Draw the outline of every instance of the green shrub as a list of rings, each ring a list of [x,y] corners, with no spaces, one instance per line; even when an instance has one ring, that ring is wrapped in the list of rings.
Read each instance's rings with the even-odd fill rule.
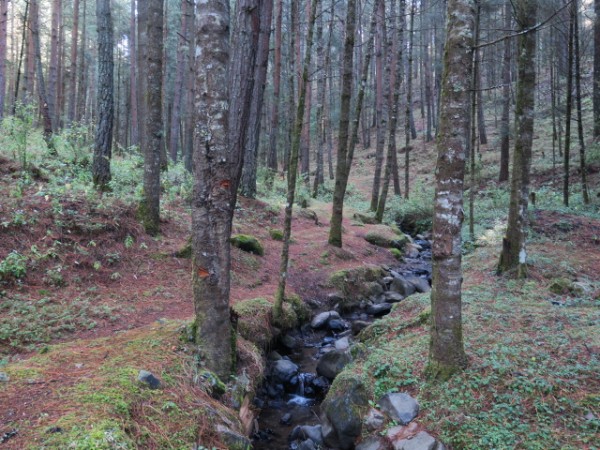
[[[260,242],[256,237],[249,235],[242,234],[238,234],[231,237],[230,241],[233,246],[247,252],[256,254],[260,256],[264,256],[264,248]]]
[[[422,233],[431,230],[433,221],[434,201],[434,194],[432,188],[417,184],[414,188],[409,199],[401,199],[397,196],[390,202],[385,214],[384,218],[386,222],[394,222],[405,232],[412,235]]]
[[[12,278],[17,279],[21,279],[26,275],[27,267],[27,257],[26,257],[15,251],[12,251],[5,259],[0,262],[0,280],[8,280]]]

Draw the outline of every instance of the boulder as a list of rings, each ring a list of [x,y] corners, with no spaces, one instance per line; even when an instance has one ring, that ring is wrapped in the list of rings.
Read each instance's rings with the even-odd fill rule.
[[[416,287],[405,278],[399,275],[396,275],[393,281],[390,286],[390,291],[398,293],[404,297],[408,297],[416,292]]]
[[[406,276],[405,279],[415,287],[417,293],[425,293],[430,291],[431,289],[429,283],[426,278],[424,278],[416,276]]]
[[[391,291],[386,291],[384,294],[385,301],[389,303],[397,303],[403,300],[404,300],[404,296],[397,292]]]
[[[340,319],[339,313],[335,311],[326,311],[328,312],[323,312],[314,316],[311,322],[311,327],[315,329],[321,328],[325,326],[330,320],[335,319]]]
[[[303,441],[297,446],[297,450],[317,450],[318,448],[312,440],[308,439],[304,441]]]
[[[359,379],[353,378],[343,379],[343,386],[339,386],[335,391],[330,393],[322,406],[322,410],[324,414],[324,419],[323,433],[325,444],[330,447],[345,450],[353,449],[355,440],[361,435],[362,427],[362,414],[368,406],[369,397],[366,389],[363,383]]]
[[[418,258],[419,254],[421,250],[421,247],[415,244],[409,243],[405,245],[404,251],[404,255],[408,258]]]
[[[308,426],[310,425],[304,425],[300,426],[296,426],[291,433],[289,438],[291,441],[298,440],[310,440],[318,446],[322,446],[323,440],[322,426],[320,425]]]
[[[366,310],[368,314],[375,316],[380,316],[388,314],[391,310],[393,304],[384,302],[385,303],[376,304],[368,306]]]
[[[357,334],[364,329],[370,325],[370,323],[366,321],[362,320],[359,320],[352,322],[352,333],[356,335]]]
[[[382,428],[385,422],[385,417],[382,413],[375,409],[371,408],[368,413],[364,420],[364,425],[368,431],[374,431],[378,430]]]
[[[249,235],[241,234],[231,236],[230,241],[233,246],[238,248],[241,250],[261,256],[264,256],[264,248],[261,243],[256,237]]]
[[[341,352],[348,350],[350,346],[349,338],[347,336],[340,339],[336,340],[334,345],[335,345],[336,350],[343,351]]]
[[[337,350],[333,350],[323,355],[318,362],[316,369],[318,375],[323,376],[331,380],[335,378],[351,360],[351,356],[346,352]]]
[[[364,439],[356,446],[356,450],[388,450],[390,447],[388,442],[384,439],[378,436],[369,436]]]
[[[409,439],[404,439],[394,442],[393,446],[394,450],[436,450],[437,445],[438,443],[435,438],[434,438],[425,431],[421,431],[413,437]]]
[[[337,332],[343,331],[349,328],[348,323],[341,319],[332,319],[328,322],[327,326],[329,330]]]
[[[218,424],[216,428],[218,433],[229,450],[249,450],[252,448],[252,444],[250,440],[246,437],[233,431],[224,425]]]
[[[419,414],[419,406],[417,401],[408,394],[404,393],[387,393],[378,402],[381,409],[384,412],[391,418],[404,425],[410,423]]]
[[[144,370],[140,370],[137,379],[139,382],[144,384],[151,389],[156,389],[160,388],[161,384],[160,380],[154,376],[151,372]]]
[[[271,374],[273,378],[277,381],[285,384],[290,382],[292,378],[298,375],[299,367],[291,361],[285,359],[281,359],[274,362],[271,368]]]

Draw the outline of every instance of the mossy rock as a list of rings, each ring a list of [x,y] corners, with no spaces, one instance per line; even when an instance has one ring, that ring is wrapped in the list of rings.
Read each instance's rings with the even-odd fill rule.
[[[390,252],[394,258],[398,260],[399,261],[403,261],[404,259],[402,251],[396,248],[390,248]]]
[[[560,295],[567,295],[580,296],[584,294],[584,289],[579,285],[566,278],[558,278],[553,281],[549,287],[549,291],[555,294]]]
[[[299,296],[295,294],[292,294],[285,298],[285,302],[289,304],[293,310],[296,315],[297,321],[301,324],[305,323],[309,321],[311,317],[311,312],[307,306]]]
[[[394,248],[399,250],[403,250],[406,244],[410,242],[410,237],[401,233],[395,231],[389,227],[385,226],[379,226],[372,229],[365,236],[365,240],[375,246],[386,248]]]
[[[227,387],[216,374],[208,370],[203,370],[199,375],[204,382],[209,387],[211,396],[215,398],[220,398],[227,391]]]
[[[259,348],[263,350],[267,349],[273,338],[273,332],[271,328],[272,312],[272,302],[265,298],[260,297],[241,301],[233,305],[233,310],[238,316],[238,333],[245,339],[253,343]]]
[[[264,248],[259,240],[255,237],[250,235],[243,234],[239,234],[231,237],[230,241],[233,246],[238,248],[244,251],[255,254],[260,256],[264,256]]]
[[[284,235],[283,231],[278,229],[270,229],[269,231],[270,237],[274,240],[279,241],[283,241]]]
[[[354,213],[353,215],[353,219],[360,223],[365,224],[376,224],[378,223],[376,218],[372,215],[359,213]]]
[[[345,310],[349,309],[365,298],[369,297],[373,292],[373,283],[376,283],[386,275],[384,271],[380,266],[370,265],[367,265],[355,268],[343,270],[333,273],[330,277],[329,281],[331,286],[335,288],[341,293],[344,300],[339,306]]]

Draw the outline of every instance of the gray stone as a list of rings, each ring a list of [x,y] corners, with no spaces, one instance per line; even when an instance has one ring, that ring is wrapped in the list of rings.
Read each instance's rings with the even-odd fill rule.
[[[344,320],[340,319],[330,319],[327,324],[327,326],[331,331],[335,331],[337,332],[342,331],[348,329],[348,325]]]
[[[393,281],[394,278],[391,276],[387,276],[382,279],[382,280],[385,285],[390,285]]]
[[[371,305],[366,309],[367,313],[372,315],[375,316],[379,316],[387,314],[391,311],[392,305],[393,304],[387,303],[382,303],[378,304]]]
[[[310,425],[304,425],[302,426],[296,426],[290,435],[290,440],[309,440],[320,447],[323,443],[323,439],[322,426],[320,425],[308,426]]]
[[[425,293],[430,291],[431,289],[429,283],[426,279],[420,277],[414,276],[410,276],[412,277],[406,277],[407,281],[411,283],[415,288],[417,292],[421,293]]]
[[[397,292],[392,291],[388,291],[384,293],[384,295],[385,301],[389,303],[396,303],[401,301],[404,300],[404,296],[403,296]]]
[[[308,439],[304,441],[303,441],[298,445],[297,450],[317,450],[317,447],[313,441],[309,439]]]
[[[216,428],[218,433],[227,447],[229,449],[244,450],[248,450],[252,448],[252,444],[250,440],[246,437],[239,434],[233,431],[224,425],[218,424]]]
[[[369,398],[367,394],[367,390],[361,381],[358,379],[351,378],[344,381],[344,389],[339,389],[329,395],[322,406],[322,410],[335,433],[334,435],[324,424],[323,431],[326,445],[330,447],[345,450],[353,449],[355,440],[361,435],[362,427],[362,412],[367,408]]]
[[[351,360],[351,356],[345,352],[337,350],[333,350],[323,355],[320,359],[317,365],[316,370],[318,374],[332,380],[336,377]]]
[[[280,338],[280,343],[285,347],[288,349],[292,350],[300,346],[300,342],[294,337],[289,334],[285,334],[284,336]]]
[[[373,296],[375,297],[379,295],[383,294],[384,291],[383,288],[379,282],[375,281],[375,282],[366,283],[365,285],[366,291],[367,296]]]
[[[434,438],[426,432],[422,431],[413,437],[409,439],[403,439],[398,441],[394,443],[394,450],[433,450],[436,448],[437,442],[435,438]]]
[[[414,285],[406,280],[404,277],[399,275],[394,277],[394,281],[392,283],[390,287],[390,291],[398,293],[404,297],[408,297],[416,292],[416,289]]]
[[[385,440],[380,437],[376,436],[369,436],[364,439],[356,446],[356,450],[386,450],[389,448],[389,444]]]
[[[353,334],[357,334],[365,328],[369,326],[371,324],[370,323],[364,320],[359,320],[352,322],[352,330]]]
[[[154,376],[151,372],[144,370],[140,370],[138,376],[138,381],[145,384],[151,389],[156,389],[160,388],[161,384],[160,380]]]
[[[385,416],[375,409],[371,408],[368,413],[364,420],[364,425],[368,431],[375,431],[380,429],[383,427],[385,420]]]
[[[7,373],[3,372],[0,372],[0,382],[6,382],[10,381],[10,378]]]
[[[404,255],[409,258],[417,258],[419,255],[420,250],[419,246],[416,245],[411,243],[407,243],[404,249]]]
[[[388,416],[404,425],[409,423],[419,414],[419,406],[416,400],[406,393],[387,393],[379,401],[379,406]]]
[[[288,383],[292,378],[298,374],[299,368],[297,365],[290,361],[285,359],[281,359],[274,362],[272,366],[271,373],[273,377],[278,381],[284,383]]]
[[[328,312],[323,312],[312,318],[311,325],[312,328],[317,329],[325,326],[330,320],[335,319],[340,319],[339,313],[335,311],[326,311]]]
[[[349,349],[350,345],[349,339],[347,336],[342,338],[335,341],[335,348],[340,351],[345,351]]]
[[[270,361],[276,361],[282,359],[282,356],[276,351],[272,351],[268,354],[267,359]]]

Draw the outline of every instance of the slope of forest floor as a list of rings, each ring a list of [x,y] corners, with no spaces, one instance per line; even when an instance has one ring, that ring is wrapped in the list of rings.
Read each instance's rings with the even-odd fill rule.
[[[190,219],[185,200],[190,190],[181,168],[170,171],[164,182],[165,205],[160,237],[147,237],[136,220],[134,202],[141,168],[140,157],[116,158],[113,192],[99,199],[91,187],[86,167],[72,166],[70,160],[45,161],[44,157],[29,159],[25,172],[19,154],[0,154],[0,370],[7,378],[0,382],[0,437],[3,449],[44,448],[189,448],[195,443],[222,449],[224,441],[215,424],[226,423],[233,429],[241,427],[232,410],[224,407],[230,392],[218,401],[209,379],[198,379],[186,330],[193,314],[189,259],[180,256],[190,235]],[[494,274],[508,202],[507,185],[494,182],[498,156],[490,144],[478,159],[475,239],[468,242],[465,260],[465,337],[471,366],[464,374],[443,385],[428,385],[421,376],[427,353],[427,327],[403,331],[403,320],[426,307],[426,296],[397,307],[389,317],[370,330],[370,359],[349,369],[367,373],[370,366],[376,394],[391,388],[412,391],[422,403],[422,425],[453,448],[592,448],[599,424],[600,404],[598,379],[600,263],[600,223],[597,206],[585,207],[575,197],[571,208],[560,207],[560,195],[549,159],[536,158],[534,188],[538,193],[537,209],[532,208],[531,257],[530,279],[520,283]],[[324,302],[330,290],[327,281],[329,273],[364,264],[393,264],[391,252],[368,244],[363,237],[375,226],[357,223],[351,214],[367,211],[375,159],[365,150],[356,156],[347,201],[343,250],[327,245],[332,185],[304,210],[296,208],[289,275],[289,290],[315,306]],[[261,191],[261,200],[239,199],[233,232],[252,234],[261,240],[266,252],[262,257],[233,248],[232,302],[259,297],[272,297],[277,283],[281,242],[272,237],[283,227],[284,181],[278,179],[273,191]],[[391,199],[386,221],[430,210],[434,161],[432,144],[412,149],[411,200]],[[239,340],[240,376],[258,374],[261,365],[251,344]],[[134,381],[139,370],[151,370],[163,382],[163,390],[146,390]],[[598,173],[594,170],[589,185],[597,187]]]

